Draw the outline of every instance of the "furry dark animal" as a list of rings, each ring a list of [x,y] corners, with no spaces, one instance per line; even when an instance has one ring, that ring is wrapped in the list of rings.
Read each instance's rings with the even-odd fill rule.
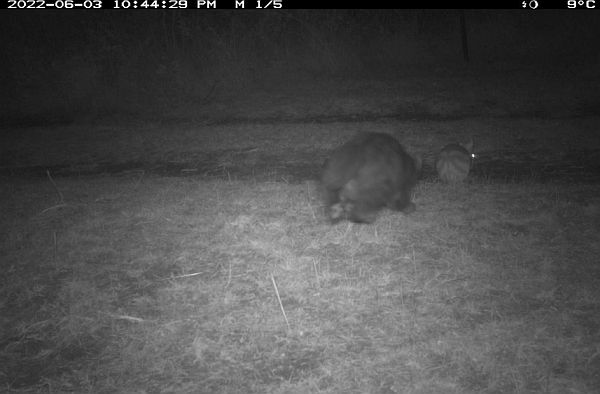
[[[455,144],[455,143],[446,145],[441,151],[436,162],[436,169],[439,177],[443,182],[452,183],[462,182],[468,177],[471,167],[473,159],[476,156],[472,153],[473,147],[473,142],[472,140],[465,144]]]
[[[411,201],[411,189],[416,185],[421,165],[421,161],[410,156],[398,141],[390,135],[381,133],[362,133],[332,152],[331,157],[325,162],[322,178],[322,183],[325,190],[325,200],[329,217],[333,223],[346,219],[357,223],[372,223],[376,219],[378,211],[385,207],[406,213],[415,211],[415,205]]]

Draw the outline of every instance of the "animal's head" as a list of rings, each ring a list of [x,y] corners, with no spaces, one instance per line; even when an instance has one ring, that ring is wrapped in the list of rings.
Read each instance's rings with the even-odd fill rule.
[[[468,151],[470,155],[472,161],[476,159],[477,157],[473,150],[473,140],[472,138],[466,143],[461,143],[460,145]]]

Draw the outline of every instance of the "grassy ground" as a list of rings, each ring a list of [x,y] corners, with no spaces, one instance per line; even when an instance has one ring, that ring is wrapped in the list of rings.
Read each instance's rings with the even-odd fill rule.
[[[329,152],[357,133],[363,131],[391,133],[400,139],[410,150],[423,156],[430,167],[437,152],[447,143],[474,139],[476,152],[481,158],[480,163],[497,159],[509,160],[508,164],[546,163],[555,165],[567,154],[581,155],[582,160],[586,161],[586,154],[600,151],[600,140],[597,135],[600,116],[576,118],[468,118],[452,120],[415,120],[345,121],[318,123],[297,121],[288,123],[261,122],[218,125],[184,124],[157,124],[150,122],[140,122],[128,125],[105,124],[95,125],[75,125],[0,130],[4,134],[5,144],[0,144],[0,175],[17,175],[22,174],[45,177],[47,168],[53,174],[66,173],[72,175],[107,172],[114,173],[111,169],[179,175],[186,174],[217,176],[229,175],[235,178],[237,174],[262,180],[282,180],[281,175],[292,172],[300,173],[299,179],[317,178],[322,164]]]
[[[432,182],[421,182],[416,191],[417,212],[409,217],[384,211],[374,226],[325,224],[316,184],[128,176],[117,178],[80,178],[28,181],[6,180],[1,192],[2,259],[0,377],[2,387],[12,392],[42,392],[337,393],[432,393],[505,392],[592,393],[600,386],[600,285],[600,186],[516,184],[494,184],[481,180],[455,187]]]

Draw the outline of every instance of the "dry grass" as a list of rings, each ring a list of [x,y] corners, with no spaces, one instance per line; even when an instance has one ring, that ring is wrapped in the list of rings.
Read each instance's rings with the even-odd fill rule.
[[[0,385],[9,392],[180,393],[505,393],[509,392],[592,393],[600,386],[600,283],[600,188],[596,186],[474,183],[453,187],[431,182],[421,183],[416,190],[418,211],[410,216],[384,212],[374,226],[326,225],[315,185],[268,182],[123,177],[107,178],[54,179],[66,203],[61,207],[55,187],[47,180],[28,182],[6,181],[0,192],[2,276],[1,289]]]

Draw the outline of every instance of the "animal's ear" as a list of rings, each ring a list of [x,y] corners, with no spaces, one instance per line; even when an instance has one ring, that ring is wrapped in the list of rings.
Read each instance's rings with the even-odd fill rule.
[[[470,153],[472,153],[473,147],[473,139],[471,138],[468,142],[462,145]]]

